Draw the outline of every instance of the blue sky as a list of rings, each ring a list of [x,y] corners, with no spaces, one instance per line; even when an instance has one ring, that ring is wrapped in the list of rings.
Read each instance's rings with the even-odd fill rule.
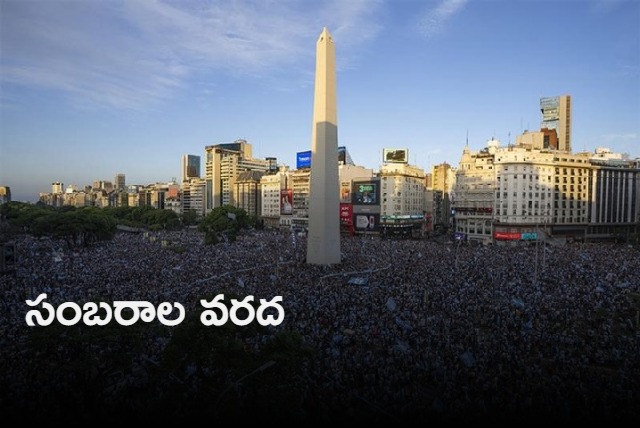
[[[114,180],[115,173],[125,173],[127,184],[146,184],[179,179],[181,154],[204,155],[204,146],[244,139],[253,145],[254,158],[274,157],[295,169],[295,153],[311,149],[311,139],[316,40],[326,26],[336,45],[338,144],[346,146],[356,164],[379,170],[383,148],[408,148],[410,163],[425,169],[446,162],[456,167],[467,140],[471,150],[481,150],[492,136],[506,145],[525,130],[540,129],[540,96],[572,95],[574,153],[602,147],[640,157],[640,1],[636,0],[394,0],[284,1],[0,0],[0,185],[10,185],[14,200],[37,201],[38,193],[50,191],[53,180],[83,186],[97,180]]]

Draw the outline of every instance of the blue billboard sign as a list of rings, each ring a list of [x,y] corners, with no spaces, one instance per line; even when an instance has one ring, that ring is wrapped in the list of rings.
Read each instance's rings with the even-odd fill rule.
[[[304,168],[309,168],[311,165],[311,160],[312,154],[311,149],[307,151],[301,152],[297,152],[296,159],[296,167],[297,169]]]

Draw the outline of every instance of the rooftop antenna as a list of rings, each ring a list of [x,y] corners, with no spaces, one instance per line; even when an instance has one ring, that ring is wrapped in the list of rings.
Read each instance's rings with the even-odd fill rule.
[[[468,129],[467,127],[466,134],[466,146],[468,149]]]

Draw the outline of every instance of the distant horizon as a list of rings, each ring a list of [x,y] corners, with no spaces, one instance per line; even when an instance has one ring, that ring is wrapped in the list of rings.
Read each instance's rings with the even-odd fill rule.
[[[63,181],[57,180],[53,180],[50,185],[48,190],[40,192],[36,195],[34,200],[19,200],[13,197],[13,191],[10,185],[12,201],[17,201],[31,203],[36,203],[39,199],[39,193],[50,193],[53,183],[60,182],[64,191],[70,186],[74,186],[78,190],[82,190],[87,186],[93,186],[93,181],[103,181],[110,182],[115,185],[115,181],[111,179],[102,178],[104,179],[97,179],[87,183],[82,184],[72,183],[66,183]],[[114,174],[113,179],[118,174],[125,174],[125,184],[127,187],[131,185],[138,186],[148,186],[156,184],[168,184],[172,182],[171,180],[161,181],[163,180],[158,180],[146,183],[129,183],[126,177],[126,173],[119,172]],[[613,154],[625,156],[630,160],[638,159],[639,157],[633,157],[627,153],[612,152]],[[602,145],[587,153],[597,154],[598,149],[611,149]],[[357,162],[353,162],[357,166],[373,169],[374,173],[380,170],[363,165],[358,165]],[[278,166],[288,166],[292,170],[296,170],[295,166],[287,165],[278,163]],[[178,177],[171,177],[176,179],[175,183],[181,185],[182,185],[181,179]],[[573,151],[573,154],[584,153],[584,151]],[[449,162],[443,162],[432,165],[433,166],[441,165]],[[454,165],[449,163],[450,166],[457,169],[458,163]],[[432,173],[431,169],[424,172],[427,173]],[[506,147],[500,142],[500,147]],[[381,157],[381,162],[380,166],[384,164]],[[201,155],[201,164],[204,165]],[[411,162],[406,162],[411,166]],[[5,186],[1,182],[0,186]],[[200,178],[204,178],[204,176],[200,176]],[[193,156],[193,153],[188,154]]]
[[[572,153],[593,152],[601,146],[634,159],[640,156],[640,2],[633,0],[483,0],[388,1],[384,0],[262,2],[258,1],[147,2],[139,1],[80,2],[63,0],[0,1],[0,86],[0,186],[10,186],[13,201],[35,202],[56,180],[82,188],[98,180],[113,181],[117,173],[124,173],[128,184],[146,185],[180,178],[182,154],[204,155],[204,147],[244,139],[253,146],[253,158],[271,157],[295,170],[295,154],[311,149],[315,41],[326,26],[336,45],[338,144],[347,148],[355,164],[379,171],[384,148],[407,148],[410,163],[430,173],[432,166],[445,163],[457,168],[464,146],[478,152],[494,137],[504,146],[515,143],[516,135],[541,128],[540,97],[572,96]]]

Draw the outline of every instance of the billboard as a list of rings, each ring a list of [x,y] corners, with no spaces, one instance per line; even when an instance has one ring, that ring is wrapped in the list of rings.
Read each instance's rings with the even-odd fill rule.
[[[351,182],[342,182],[340,186],[340,202],[351,202]]]
[[[302,152],[298,152],[296,156],[296,167],[297,169],[306,168],[310,168],[311,164],[311,160],[312,154],[311,150],[310,150]]]
[[[521,233],[515,232],[503,232],[497,231],[495,232],[494,233],[494,239],[499,240],[520,240],[521,238]]]
[[[355,229],[358,231],[377,231],[380,223],[380,215],[378,214],[362,213],[364,214],[356,214],[353,216],[355,225]]]
[[[352,226],[353,224],[353,206],[349,203],[340,203],[340,223],[343,225]]]
[[[383,148],[383,162],[388,163],[408,163],[408,149],[399,149]]]
[[[281,189],[280,196],[280,215],[291,215],[293,212],[293,204],[292,206],[293,198],[292,193],[293,193],[292,189]]]
[[[379,205],[379,197],[380,195],[379,182],[373,182],[369,181],[363,182],[356,182],[354,181],[352,185],[352,203],[355,205]]]

